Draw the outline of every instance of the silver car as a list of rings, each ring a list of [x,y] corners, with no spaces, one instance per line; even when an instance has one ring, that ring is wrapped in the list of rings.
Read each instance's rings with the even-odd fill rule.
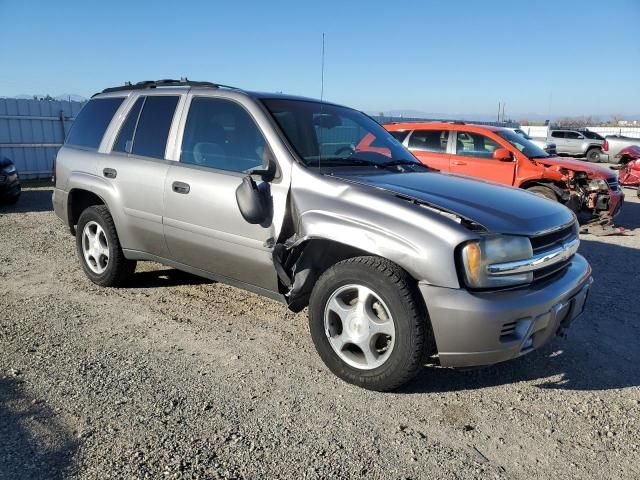
[[[608,154],[604,153],[602,148],[605,139],[597,133],[585,128],[549,128],[547,140],[556,144],[557,153],[571,155],[586,157],[586,160],[592,162],[607,162],[609,157]]]
[[[582,313],[592,280],[590,265],[576,252],[579,244],[577,219],[568,208],[528,192],[434,171],[424,166],[376,122],[359,111],[326,102],[291,96],[250,92],[204,82],[160,81],[110,88],[93,97],[78,116],[57,159],[53,208],[74,235],[80,263],[89,279],[98,285],[113,286],[134,282],[136,261],[154,261],[280,300],[296,312],[308,306],[310,333],[321,359],[340,378],[368,389],[391,390],[407,382],[426,362],[451,367],[486,365],[518,357],[543,345]]]

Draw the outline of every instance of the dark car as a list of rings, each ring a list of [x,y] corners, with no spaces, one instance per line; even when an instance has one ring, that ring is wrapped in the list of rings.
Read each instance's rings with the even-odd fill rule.
[[[21,192],[21,188],[17,171],[13,162],[8,158],[4,157],[0,157],[0,203],[15,203],[19,198]]]

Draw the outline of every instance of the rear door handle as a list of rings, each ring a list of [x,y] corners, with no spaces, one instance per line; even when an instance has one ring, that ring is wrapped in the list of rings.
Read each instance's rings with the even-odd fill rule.
[[[467,163],[462,161],[456,160],[451,161],[452,165],[459,165],[457,166],[467,165]]]
[[[190,190],[190,185],[186,183],[176,181],[172,183],[172,189],[175,193],[184,194],[188,194]]]
[[[104,167],[103,172],[104,177],[113,179],[116,178],[117,174],[117,172],[115,169],[111,168],[105,168]]]

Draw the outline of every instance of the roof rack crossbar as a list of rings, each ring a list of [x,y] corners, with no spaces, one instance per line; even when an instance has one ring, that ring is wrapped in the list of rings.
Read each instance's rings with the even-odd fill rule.
[[[121,86],[111,87],[105,89],[100,93],[106,93],[122,91],[148,89],[162,87],[180,86],[193,87],[218,88],[228,88],[235,89],[236,87],[204,81],[193,81],[186,78],[181,78],[180,80],[172,79],[151,80],[138,82],[134,84],[130,82],[125,82],[125,84]]]

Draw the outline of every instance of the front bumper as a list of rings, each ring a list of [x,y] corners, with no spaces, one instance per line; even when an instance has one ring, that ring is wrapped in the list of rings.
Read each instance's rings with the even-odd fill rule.
[[[8,175],[4,173],[0,172],[0,196],[5,197],[14,197],[20,194],[21,190],[18,174],[15,173]]]
[[[426,304],[435,338],[440,364],[447,367],[464,367],[489,365],[518,357],[544,345],[552,336],[565,328],[582,313],[592,281],[591,268],[586,260],[577,253],[568,267],[560,276],[523,289],[494,292],[473,292],[463,289],[452,289],[420,283],[419,287]]]
[[[612,218],[619,213],[624,201],[624,194],[619,187],[616,191],[609,189],[609,200],[608,207],[609,207],[608,211]]]

